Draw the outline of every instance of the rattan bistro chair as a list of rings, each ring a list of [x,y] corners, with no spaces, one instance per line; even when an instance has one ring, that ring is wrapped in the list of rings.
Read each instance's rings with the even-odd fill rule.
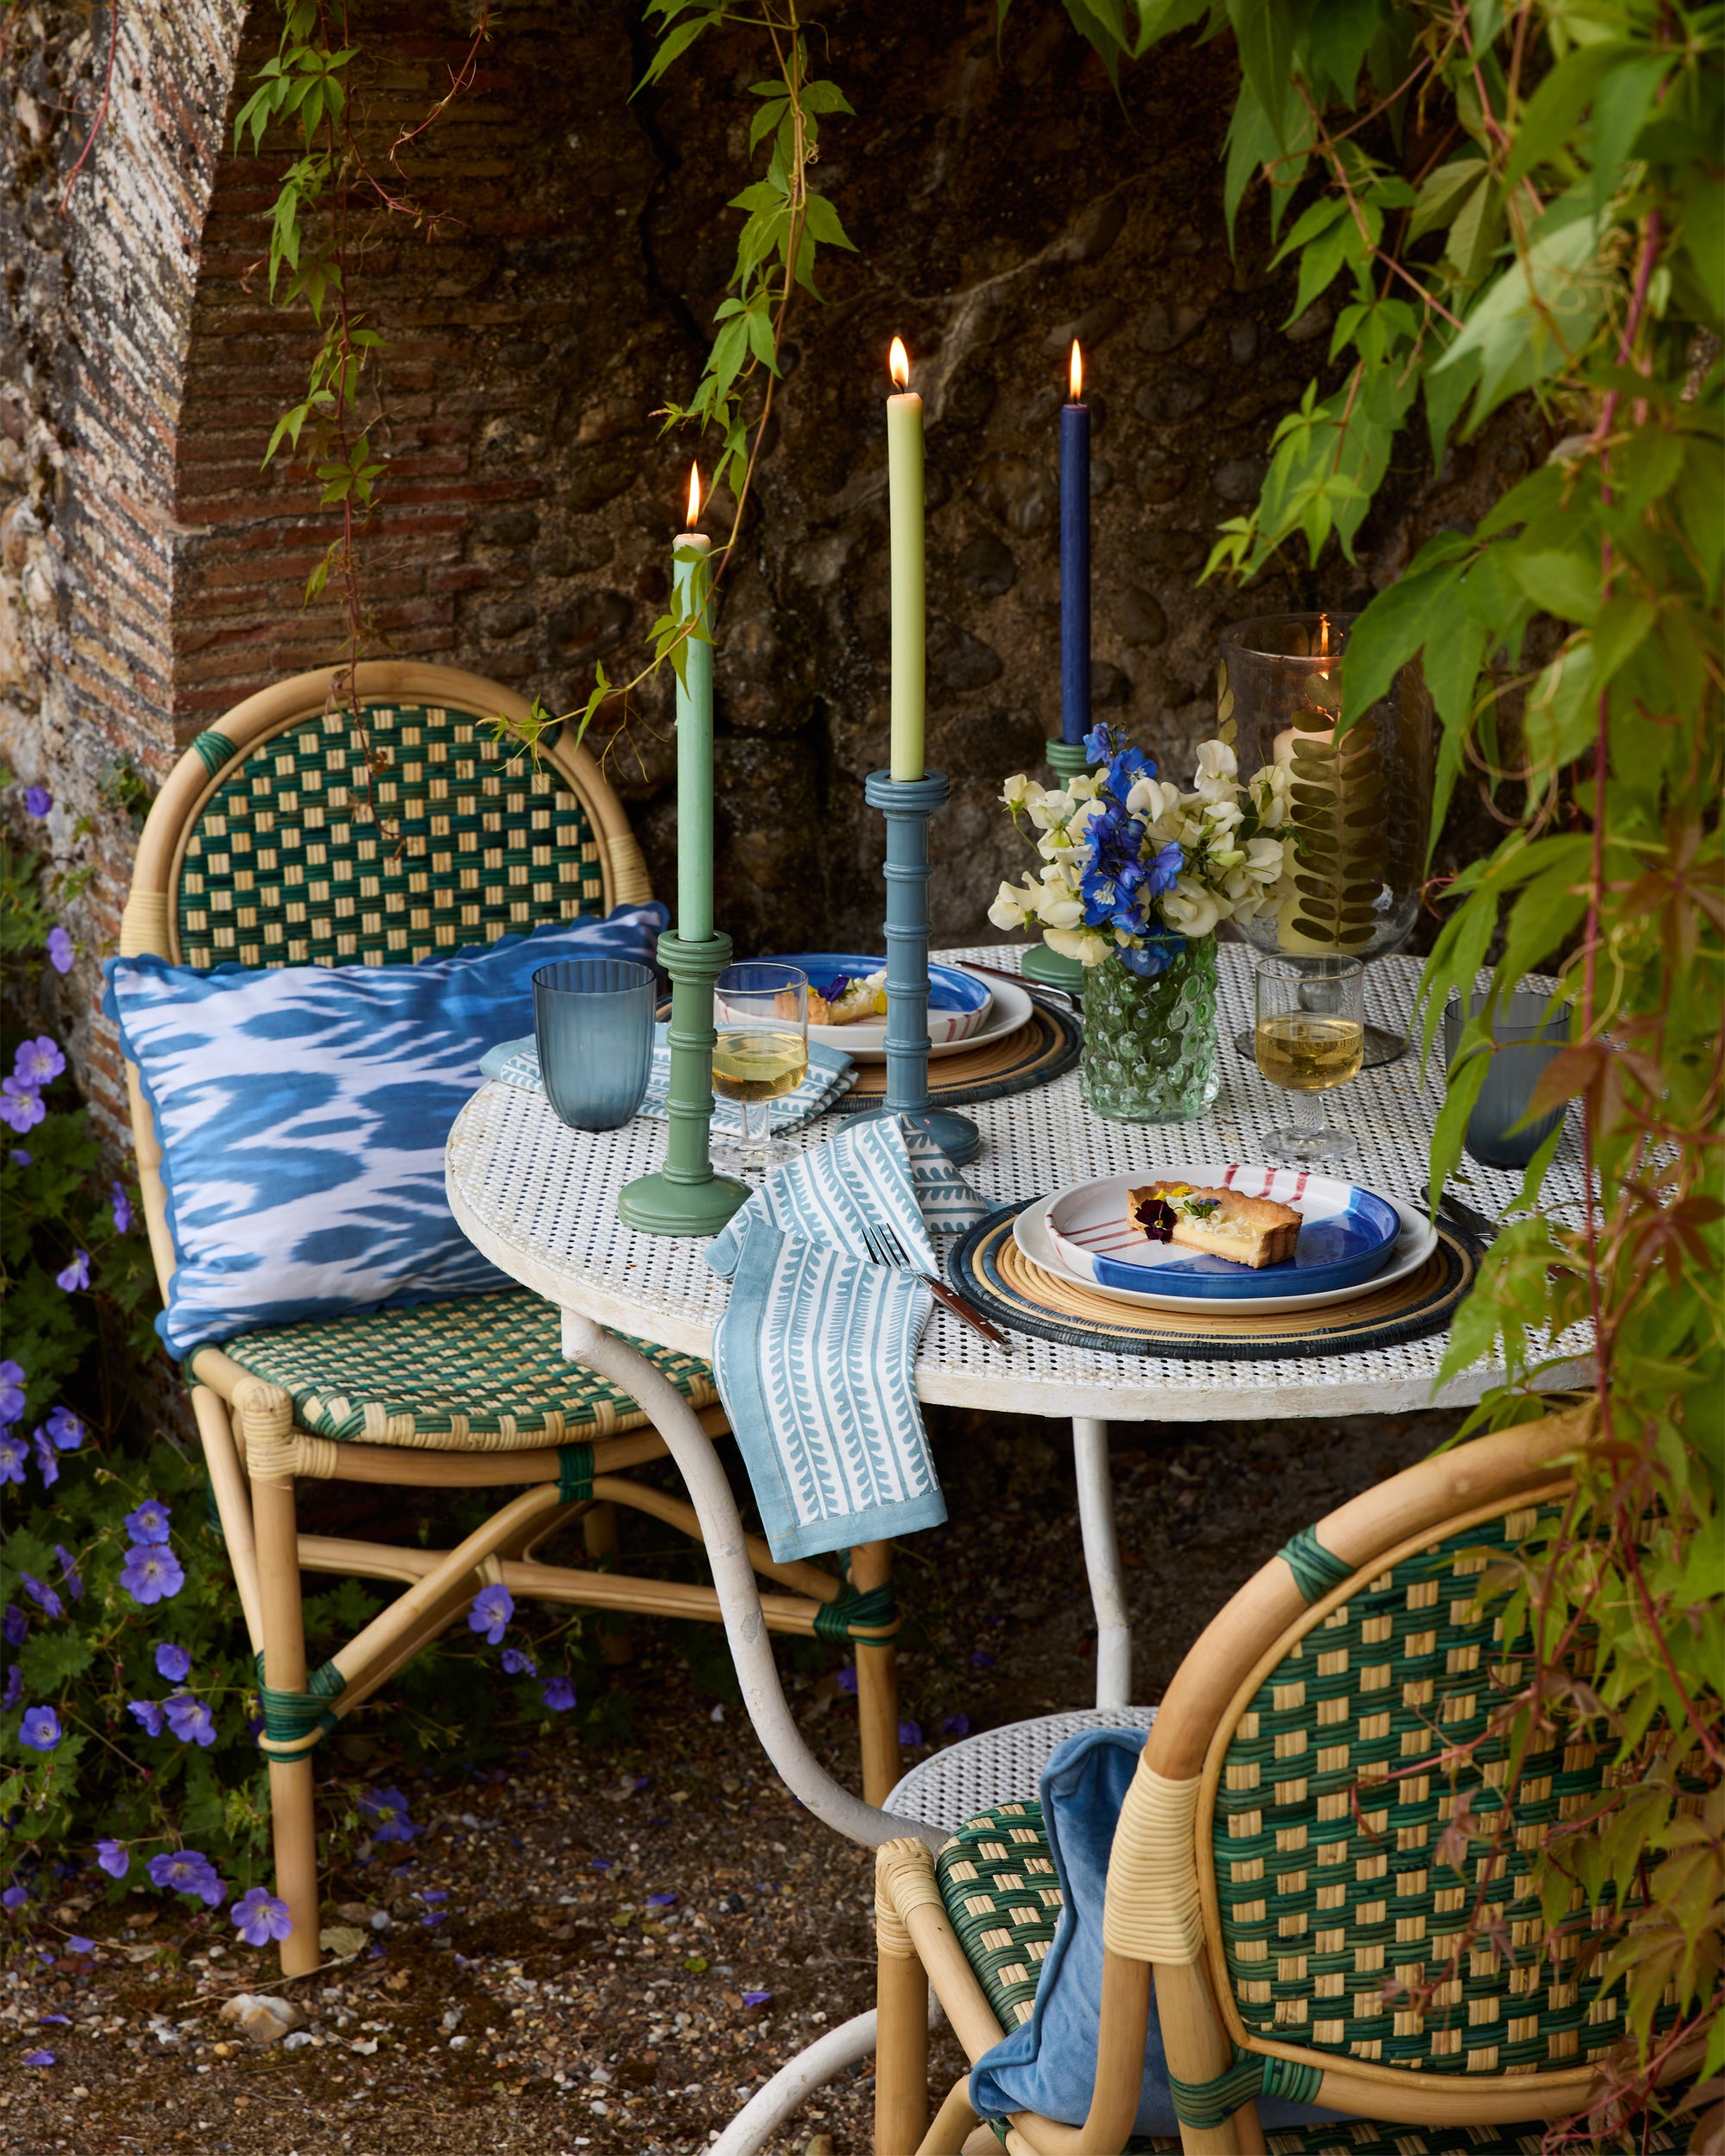
[[[583,1520],[589,1557],[609,1562],[619,1503],[700,1539],[693,1507],[619,1471],[668,1454],[665,1441],[625,1390],[563,1355],[558,1310],[526,1290],[509,1290],[355,1317],[258,1330],[192,1352],[186,1369],[216,1508],[259,1670],[279,1888],[293,1917],[283,1967],[299,1974],[320,1956],[311,1757],[317,1742],[464,1611],[481,1585],[499,1581],[515,1595],[599,1609],[719,1620],[713,1589],[540,1563],[534,1553],[571,1521]],[[357,670],[369,750],[327,670],[301,675],[249,698],[199,735],[171,774],[144,827],[120,948],[198,967],[405,962],[650,896],[643,862],[621,805],[589,752],[553,743],[540,762],[505,754],[485,722],[530,708],[501,686],[441,666],[375,662]],[[298,1533],[295,1478],[427,1487],[523,1485],[522,1492],[451,1552]],[[850,1618],[855,1589],[812,1564],[775,1564],[762,1542],[746,1539],[755,1570],[792,1592],[761,1598],[769,1629],[870,1642],[858,1668],[872,1724],[893,1714],[892,1633],[876,1595]],[[397,1582],[406,1590],[322,1667],[308,1671],[302,1610],[302,1571]],[[156,1136],[134,1068],[129,1070],[132,1119],[148,1237],[164,1291],[174,1269]],[[712,1435],[726,1427],[706,1363],[640,1344]]]
[[[1308,2156],[1432,2156],[1434,2152],[1538,2150],[1540,2121],[1581,2109],[1599,2084],[1595,2061],[1622,2039],[1621,2002],[1586,1973],[1572,1935],[1548,1949],[1527,1852],[1550,1823],[1582,1814],[1611,1777],[1609,1744],[1530,1753],[1521,1764],[1506,1846],[1473,1840],[1458,1860],[1439,1846],[1462,1791],[1482,1823],[1505,1802],[1507,1746],[1493,1736],[1451,1769],[1442,1754],[1484,1738],[1502,1675],[1513,1683],[1515,1654],[1474,1601],[1490,1548],[1518,1540],[1570,1488],[1561,1463],[1588,1434],[1585,1410],[1477,1439],[1396,1476],[1301,1533],[1233,1597],[1184,1658],[1151,1727],[1114,1833],[1102,1924],[1105,1962],[1093,2100],[1082,2126],[1019,2113],[1004,2132],[1014,2156],[1109,2156],[1127,2147]],[[889,1841],[877,1855],[880,1963],[876,2156],[939,2156],[987,2141],[961,2080],[926,2133],[926,1975],[972,2061],[1027,2020],[1061,1905],[1039,1805],[1032,1789],[968,1821],[936,1856],[923,1840]],[[1133,2140],[1152,1979],[1182,2137]],[[1260,2094],[1357,2115],[1346,2123],[1263,2132],[1254,2104]],[[1482,1890],[1509,1951],[1461,1932]],[[1408,1991],[1434,1984],[1423,2010]]]

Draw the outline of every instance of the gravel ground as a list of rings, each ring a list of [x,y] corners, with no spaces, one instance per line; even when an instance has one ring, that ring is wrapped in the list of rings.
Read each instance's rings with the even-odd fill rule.
[[[871,1861],[803,1813],[766,1764],[735,1702],[715,1701],[712,1649],[639,1626],[635,1661],[614,1673],[634,1702],[628,1736],[601,1746],[561,1730],[511,1766],[415,1783],[412,1809],[427,1829],[392,1867],[380,1857],[329,1883],[325,1922],[350,1927],[351,1958],[289,1985],[274,1980],[273,1956],[237,1945],[228,1921],[141,1890],[116,1900],[77,1892],[9,1947],[0,2017],[0,2151],[100,2156],[195,2146],[241,2156],[694,2156],[767,2076],[827,2026],[866,2008],[872,1992]],[[957,1716],[975,1730],[1087,1702],[1095,1651],[1066,1450],[1052,1426],[945,1414],[934,1431],[952,1522],[901,1550],[903,1712],[932,1738]],[[1135,1607],[1138,1698],[1154,1702],[1204,1621],[1295,1528],[1429,1451],[1453,1416],[1119,1432],[1115,1470],[1122,1545]],[[809,2104],[774,2156],[867,2156],[872,2083],[865,2065]],[[811,1744],[840,1776],[855,1766],[855,1716],[834,1664],[792,1674],[788,1687]],[[293,2000],[304,2020],[291,2038],[259,2050],[218,2014],[226,1998],[266,1987]],[[963,2065],[949,2035],[934,2046],[935,2085],[944,2088]]]

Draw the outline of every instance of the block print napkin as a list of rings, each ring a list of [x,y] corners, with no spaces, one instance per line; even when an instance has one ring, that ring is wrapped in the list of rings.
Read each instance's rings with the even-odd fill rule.
[[[708,1262],[732,1287],[714,1337],[714,1377],[747,1465],[774,1558],[784,1560],[931,1527],[947,1517],[913,1385],[914,1360],[933,1299],[918,1273],[939,1270],[929,1230],[969,1227],[987,1209],[934,1142],[893,1118],[856,1123],[774,1171],[708,1249]]]
[[[856,1069],[850,1058],[821,1044],[809,1044],[809,1068],[804,1081],[792,1092],[768,1104],[772,1131],[781,1133],[803,1128],[856,1084]],[[499,1044],[487,1051],[480,1064],[483,1075],[536,1091],[543,1091],[534,1036]],[[659,1120],[667,1120],[669,1072],[668,1025],[662,1023],[656,1027],[656,1039],[647,1090],[638,1113]],[[712,1129],[717,1137],[740,1138],[743,1133],[741,1105],[716,1096]]]

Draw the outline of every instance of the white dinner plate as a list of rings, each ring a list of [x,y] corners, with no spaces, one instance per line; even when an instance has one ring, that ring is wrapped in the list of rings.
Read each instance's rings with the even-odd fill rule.
[[[929,1052],[932,1061],[985,1047],[1017,1031],[1032,1018],[1035,1007],[1031,995],[1014,981],[990,978],[986,984],[992,992],[992,1005],[983,1026],[966,1038],[945,1042],[931,1042]],[[845,1054],[860,1064],[885,1062],[884,1044],[862,1044],[851,1037],[859,1029],[849,1026],[812,1028],[809,1035]]]
[[[1305,1294],[1258,1297],[1237,1306],[1241,1314],[1270,1315],[1338,1305],[1401,1281],[1426,1263],[1437,1245],[1437,1235],[1429,1220],[1412,1205],[1392,1196],[1385,1199],[1400,1217],[1402,1230],[1385,1265],[1369,1279],[1346,1287]],[[1114,1287],[1080,1273],[1063,1257],[1047,1223],[1047,1213],[1063,1194],[1057,1192],[1025,1208],[1014,1219],[1013,1236],[1019,1250],[1028,1261],[1066,1281],[1125,1305],[1190,1313],[1195,1307],[1191,1297]]]

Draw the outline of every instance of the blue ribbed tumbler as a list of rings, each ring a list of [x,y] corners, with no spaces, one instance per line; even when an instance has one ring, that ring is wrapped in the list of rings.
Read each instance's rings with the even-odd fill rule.
[[[536,1037],[542,1078],[547,1096],[561,1120],[574,1128],[595,1131],[618,1127],[636,1114],[646,1091],[653,1050],[656,976],[647,965],[617,959],[590,956],[553,962],[533,974]]]

